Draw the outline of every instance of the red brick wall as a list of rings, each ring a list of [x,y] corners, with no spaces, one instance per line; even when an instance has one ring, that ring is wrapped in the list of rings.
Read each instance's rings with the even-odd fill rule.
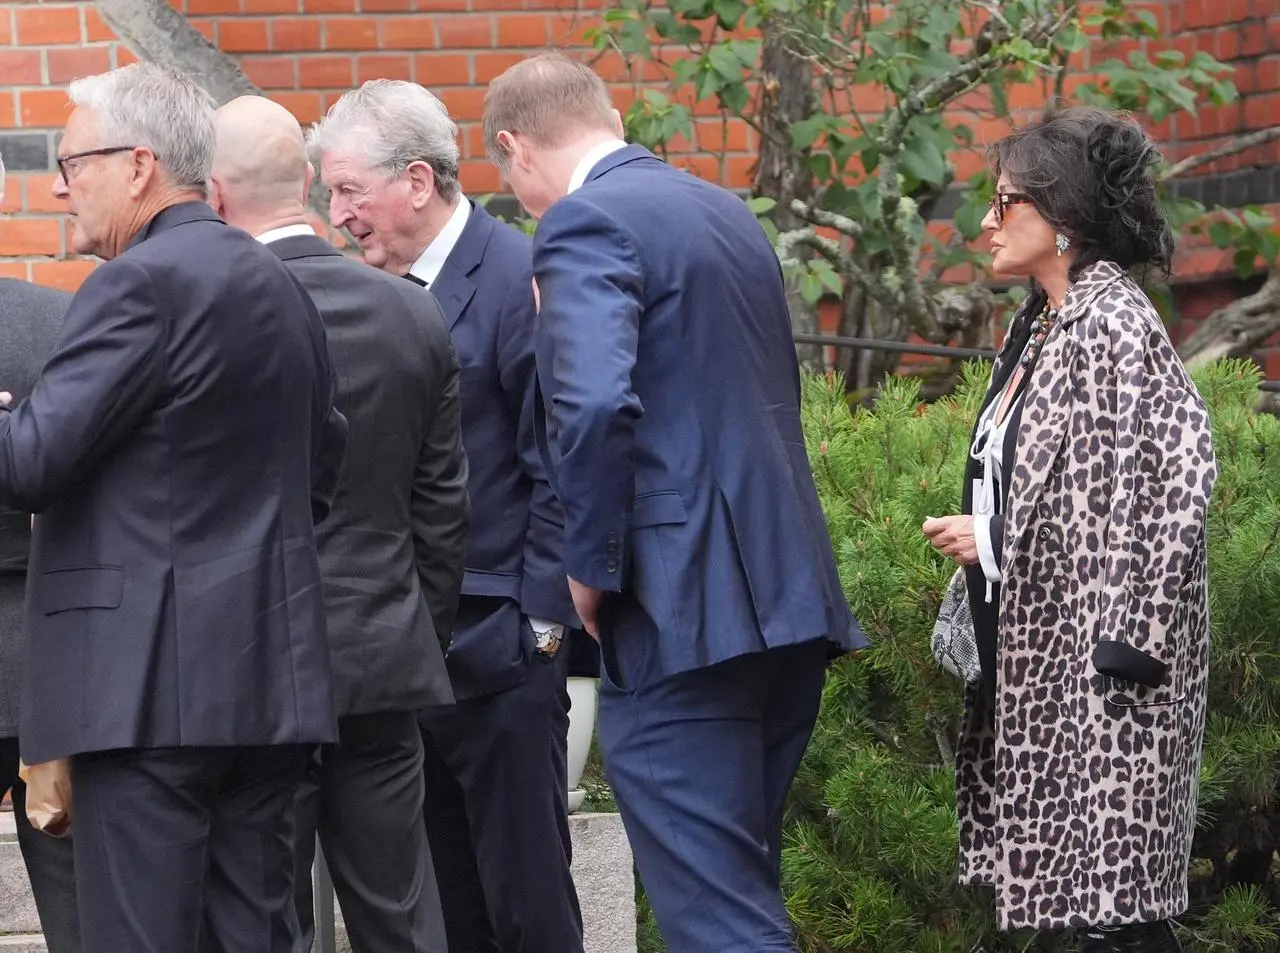
[[[341,92],[371,77],[411,79],[438,91],[463,129],[463,186],[474,195],[499,189],[498,175],[484,159],[478,122],[486,82],[529,51],[573,44],[595,21],[602,0],[172,0],[209,39],[239,60],[249,77],[306,123],[315,120]],[[133,57],[102,21],[91,2],[0,2],[0,144],[19,134],[29,157],[42,136],[49,148],[68,111],[64,87],[71,79],[129,62]],[[1234,63],[1242,101],[1222,109],[1205,109],[1198,119],[1180,116],[1157,129],[1175,159],[1239,131],[1280,122],[1280,0],[1157,0],[1149,3],[1173,45],[1186,50],[1204,49]],[[11,169],[3,210],[13,215],[0,225],[0,273],[74,288],[93,264],[67,259],[61,204],[50,198],[51,165],[35,170],[15,169],[6,145],[5,158]],[[750,182],[754,136],[740,123],[723,130],[719,122],[703,115],[698,144],[713,149],[723,141],[730,147],[726,154],[690,153],[677,159],[699,173],[738,187]],[[1280,143],[1203,170],[1216,173],[1242,167],[1280,165]],[[617,59],[601,63],[622,105],[635,94]],[[1225,257],[1206,248],[1183,262],[1186,269],[1197,273],[1226,266]],[[1001,134],[1003,125],[979,125],[979,144]]]

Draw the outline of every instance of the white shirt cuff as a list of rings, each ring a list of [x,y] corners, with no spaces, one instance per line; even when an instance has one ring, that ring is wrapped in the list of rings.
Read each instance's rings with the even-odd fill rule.
[[[1001,583],[1001,569],[996,560],[990,534],[990,516],[974,516],[974,531],[976,546],[978,550],[980,565],[989,583]]]

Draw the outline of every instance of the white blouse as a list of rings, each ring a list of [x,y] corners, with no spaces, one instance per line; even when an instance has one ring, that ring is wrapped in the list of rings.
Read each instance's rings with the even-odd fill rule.
[[[970,455],[982,465],[982,477],[975,481],[972,494],[975,538],[980,564],[987,581],[986,602],[992,602],[993,586],[1002,580],[1001,568],[996,559],[990,531],[991,516],[1000,514],[1002,490],[1008,475],[1004,471],[1004,450],[1009,426],[1016,416],[1025,394],[1025,387],[1020,387],[998,424],[996,418],[1017,376],[1016,366],[997,395],[993,397],[980,417],[970,449]]]

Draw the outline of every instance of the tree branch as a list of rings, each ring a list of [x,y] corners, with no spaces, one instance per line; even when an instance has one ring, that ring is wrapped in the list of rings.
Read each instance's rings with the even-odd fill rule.
[[[1280,140],[1280,125],[1236,137],[1222,145],[1182,160],[1166,168],[1160,175],[1160,181],[1167,181],[1219,159],[1241,153],[1257,146]]]
[[[863,234],[863,227],[851,218],[816,207],[797,199],[791,202],[790,207],[792,212],[800,218],[812,225],[831,228],[845,236],[854,239],[860,238]]]
[[[1205,318],[1178,350],[1188,367],[1193,367],[1225,357],[1245,355],[1270,337],[1276,330],[1280,330],[1280,271],[1273,270],[1261,288],[1252,295],[1234,301]]]

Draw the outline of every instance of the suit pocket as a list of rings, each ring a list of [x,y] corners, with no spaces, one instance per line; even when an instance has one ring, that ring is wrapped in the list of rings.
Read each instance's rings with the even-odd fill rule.
[[[507,598],[518,601],[521,593],[522,578],[520,574],[467,569],[464,573],[461,585],[461,593],[465,595]]]
[[[93,608],[114,609],[121,605],[123,593],[123,567],[84,567],[43,572],[37,579],[33,596],[34,609],[42,614],[49,615],[68,610]]]
[[[681,524],[687,522],[688,518],[686,507],[678,491],[659,491],[638,495],[634,500],[630,526],[634,529],[663,525]]]

